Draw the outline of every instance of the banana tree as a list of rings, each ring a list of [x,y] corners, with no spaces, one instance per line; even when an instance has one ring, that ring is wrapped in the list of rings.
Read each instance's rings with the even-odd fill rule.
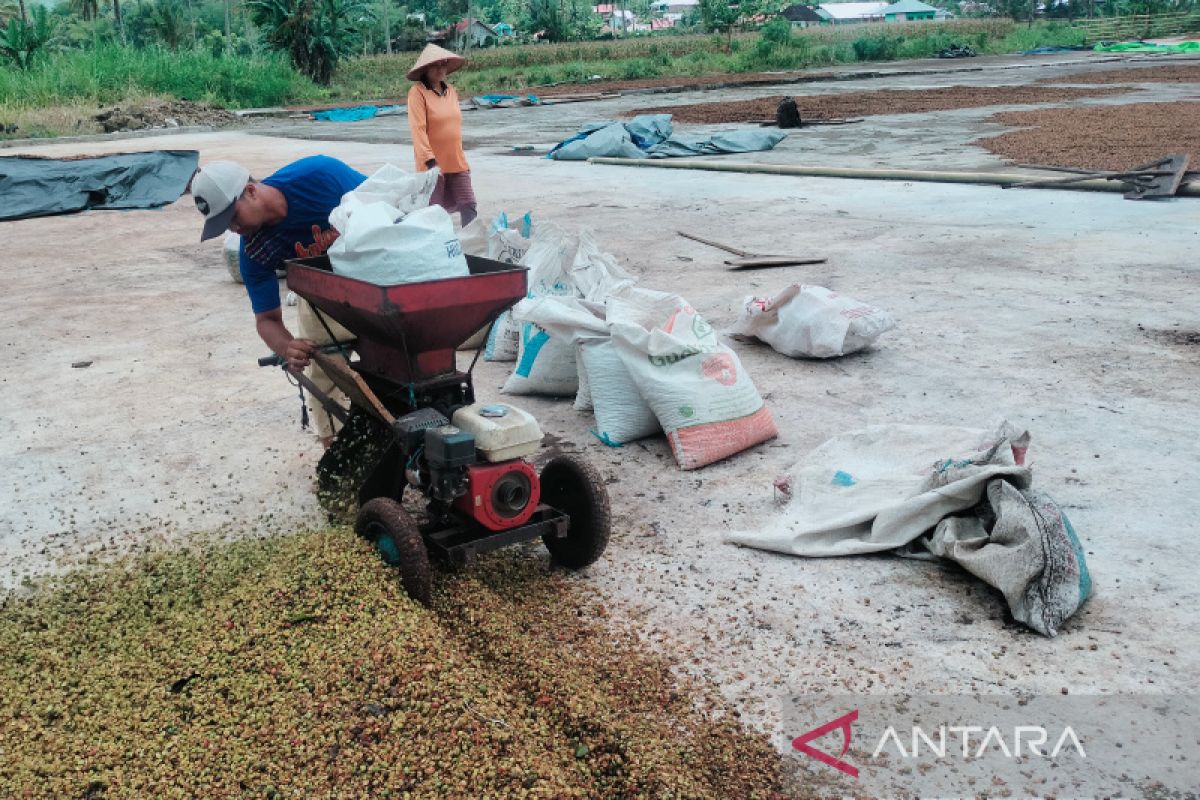
[[[339,59],[352,52],[356,46],[361,27],[374,19],[368,0],[249,0],[247,4],[257,25],[266,28],[267,42],[277,49],[286,51],[295,67],[316,82],[325,85],[329,83]]]
[[[0,55],[20,69],[29,69],[39,52],[52,41],[54,33],[54,27],[45,7],[38,6],[33,9],[29,20],[16,17],[9,20],[6,26],[0,29]]]

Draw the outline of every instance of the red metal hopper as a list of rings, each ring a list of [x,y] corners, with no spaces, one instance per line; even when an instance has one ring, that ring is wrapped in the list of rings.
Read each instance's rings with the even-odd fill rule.
[[[332,273],[327,256],[288,260],[288,288],[358,336],[359,370],[397,382],[410,383],[456,371],[455,348],[527,294],[527,268],[467,255],[471,275],[438,280],[383,286]]]

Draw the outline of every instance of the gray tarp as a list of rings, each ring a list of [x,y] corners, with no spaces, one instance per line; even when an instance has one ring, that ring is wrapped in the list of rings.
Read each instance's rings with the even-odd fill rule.
[[[1013,617],[1043,634],[1053,637],[1062,623],[1081,606],[1091,592],[1091,582],[1079,540],[1065,514],[1048,496],[1031,489],[1032,471],[1024,463],[1029,436],[1004,423],[993,431],[944,427],[889,424],[875,426],[833,437],[808,455],[775,485],[786,489],[791,501],[756,529],[731,533],[729,539],[738,544],[804,556],[840,556],[889,551],[909,557],[942,558],[953,561],[1004,593]]]
[[[592,157],[660,158],[679,156],[710,155],[770,150],[787,135],[781,132],[757,129],[727,131],[706,135],[683,136],[674,134],[670,114],[641,115],[626,123],[604,121],[585,124],[575,136],[558,144],[546,157],[557,160],[585,160]]]
[[[194,150],[158,150],[69,160],[47,159],[21,156],[0,158],[0,221],[78,212],[89,209],[130,209],[159,207],[174,202],[184,193],[197,167],[199,153]]]

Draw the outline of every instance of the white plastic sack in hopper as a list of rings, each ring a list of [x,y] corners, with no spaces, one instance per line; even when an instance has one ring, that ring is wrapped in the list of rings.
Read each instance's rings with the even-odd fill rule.
[[[679,296],[634,288],[607,305],[613,339],[634,383],[652,409],[667,435],[678,464],[685,470],[706,466],[778,435],[773,418],[735,353],[719,342],[714,329]]]
[[[409,173],[389,163],[374,173],[355,189],[343,196],[342,202],[330,215],[330,225],[344,234],[345,214],[342,207],[351,198],[364,205],[380,202],[395,208],[397,218],[427,207],[441,172],[436,168],[420,173]]]
[[[770,299],[752,297],[746,298],[741,316],[728,332],[734,335],[760,339],[784,355],[795,357],[829,358],[856,352],[870,345],[881,334],[895,327],[895,321],[888,312],[820,286],[793,284]]]
[[[506,394],[536,394],[562,397],[576,394],[578,387],[578,374],[575,356],[575,342],[581,336],[606,332],[606,323],[587,310],[577,298],[565,297],[534,297],[522,301],[512,309],[513,317],[521,326],[520,349],[516,367],[501,389]]]
[[[241,237],[237,234],[231,232],[226,234],[223,241],[223,255],[227,268],[232,279],[239,284],[243,283],[243,279],[240,271],[240,251]]]
[[[449,214],[440,206],[430,206],[411,212],[398,221],[393,207],[381,202],[364,204],[348,196],[340,208],[346,211],[340,236],[329,248],[328,253],[334,273],[382,285],[418,282],[467,275],[469,270]]]
[[[642,395],[624,363],[615,343],[608,336],[581,339],[578,346],[581,380],[586,374],[590,401],[594,412],[596,427],[594,433],[604,444],[614,447],[642,438],[659,434],[663,430],[654,412]]]

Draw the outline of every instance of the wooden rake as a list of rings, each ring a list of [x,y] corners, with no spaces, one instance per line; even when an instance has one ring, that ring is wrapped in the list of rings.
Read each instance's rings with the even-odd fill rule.
[[[724,260],[724,263],[737,270],[803,265],[821,264],[826,262],[827,258],[816,258],[799,256],[756,254],[680,231],[676,231],[679,236],[699,242],[735,255],[737,258]]]

